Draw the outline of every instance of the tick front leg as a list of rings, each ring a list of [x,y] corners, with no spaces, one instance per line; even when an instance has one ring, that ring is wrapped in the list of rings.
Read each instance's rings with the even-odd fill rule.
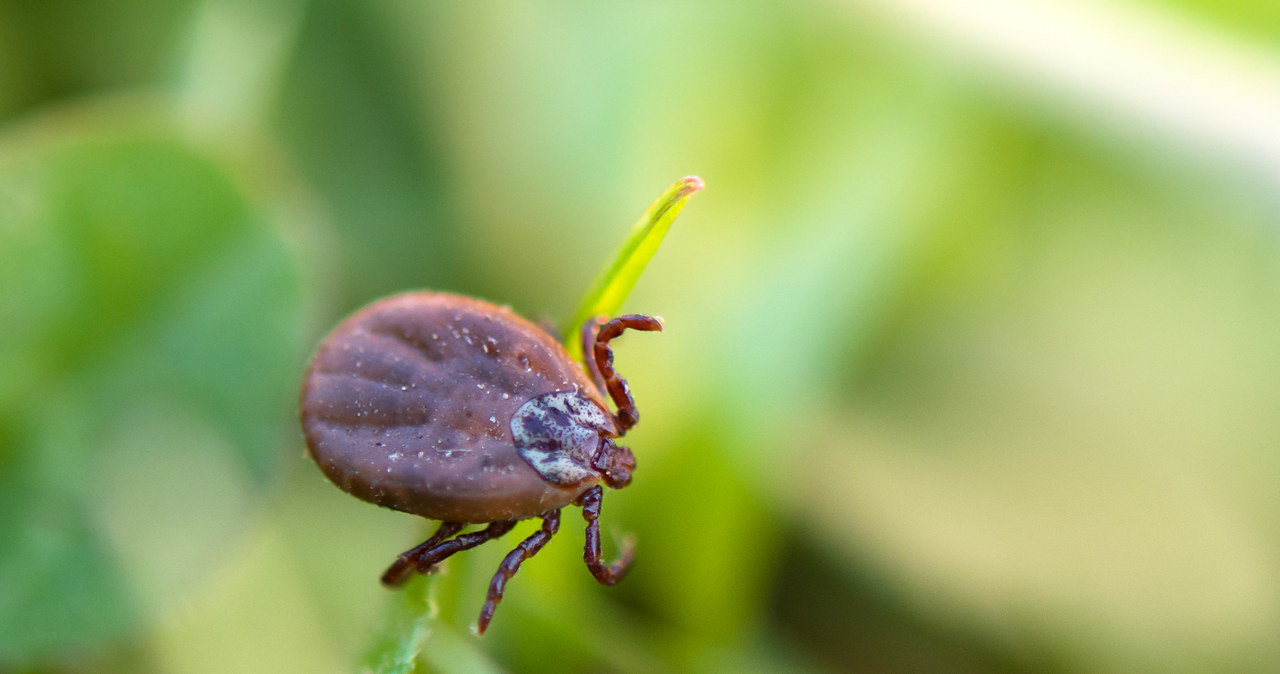
[[[517,572],[523,562],[538,553],[558,530],[560,522],[560,510],[555,510],[544,514],[541,529],[523,541],[505,557],[491,581],[486,600],[482,608],[476,627],[478,635],[486,631],[498,604],[502,600],[506,584]]]
[[[601,549],[598,518],[600,517],[603,490],[601,486],[596,485],[580,496],[576,502],[582,506],[582,514],[587,523],[585,536],[584,561],[592,574],[602,585],[613,585],[620,581],[627,573],[634,556],[634,537],[628,536],[624,539],[621,553],[619,559],[610,565],[601,561]]]
[[[613,354],[609,342],[620,335],[627,329],[646,331],[661,331],[663,327],[661,319],[646,315],[625,315],[613,319],[602,325],[596,335],[592,351],[600,375],[604,381],[607,391],[617,407],[616,420],[623,434],[638,422],[638,413],[626,381],[619,376],[613,367]]]

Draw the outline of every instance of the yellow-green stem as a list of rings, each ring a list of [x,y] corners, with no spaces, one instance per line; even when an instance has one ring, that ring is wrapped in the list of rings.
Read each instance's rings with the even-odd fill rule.
[[[582,300],[577,309],[561,327],[566,348],[573,357],[581,360],[582,354],[579,338],[581,326],[590,318],[600,315],[612,316],[619,310],[676,218],[689,198],[704,188],[704,182],[697,176],[687,176],[677,181],[652,203],[634,226],[609,264],[605,266]]]

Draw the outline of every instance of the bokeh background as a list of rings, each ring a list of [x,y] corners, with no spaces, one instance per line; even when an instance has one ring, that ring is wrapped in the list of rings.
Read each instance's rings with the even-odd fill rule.
[[[396,625],[377,574],[429,530],[425,521],[358,502],[327,483],[305,458],[294,411],[300,376],[315,342],[348,311],[392,291],[428,287],[487,297],[535,318],[562,320],[644,207],[677,177],[696,172],[709,186],[687,207],[625,308],[664,315],[668,332],[619,341],[619,368],[632,382],[644,420],[628,439],[641,462],[634,485],[605,498],[606,540],[634,531],[640,548],[632,576],[614,588],[599,587],[582,567],[578,517],[512,583],[488,636],[469,634],[488,577],[517,535],[458,557],[436,583],[423,662],[431,671],[1277,671],[1280,646],[1280,8],[1273,0],[958,1],[940,0],[721,1],[692,3],[143,0],[88,2],[0,0],[0,671],[348,671]]]

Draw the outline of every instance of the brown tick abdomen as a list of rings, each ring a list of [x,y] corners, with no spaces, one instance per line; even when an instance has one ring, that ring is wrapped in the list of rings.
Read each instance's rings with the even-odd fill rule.
[[[309,453],[327,477],[345,491],[372,503],[438,520],[475,523],[528,518],[566,505],[597,481],[566,488],[547,482],[516,451],[509,424],[514,412],[530,398],[552,392],[577,390],[604,406],[603,398],[555,338],[509,309],[470,298],[427,292],[410,292],[376,301],[342,322],[323,340],[306,373],[301,396],[301,419]]]

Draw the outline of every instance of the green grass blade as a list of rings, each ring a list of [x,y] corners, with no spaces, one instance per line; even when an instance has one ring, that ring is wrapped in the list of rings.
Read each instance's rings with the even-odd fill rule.
[[[383,631],[365,655],[361,671],[376,674],[408,674],[415,671],[418,656],[436,624],[436,610],[432,597],[435,581],[439,575],[425,576],[414,575],[396,597],[388,597],[388,610]]]
[[[705,187],[703,181],[698,176],[687,176],[677,181],[652,203],[632,229],[609,265],[604,268],[584,297],[577,310],[562,327],[566,349],[576,358],[581,359],[581,346],[579,342],[579,331],[584,322],[597,315],[613,315],[618,311],[688,199]]]

